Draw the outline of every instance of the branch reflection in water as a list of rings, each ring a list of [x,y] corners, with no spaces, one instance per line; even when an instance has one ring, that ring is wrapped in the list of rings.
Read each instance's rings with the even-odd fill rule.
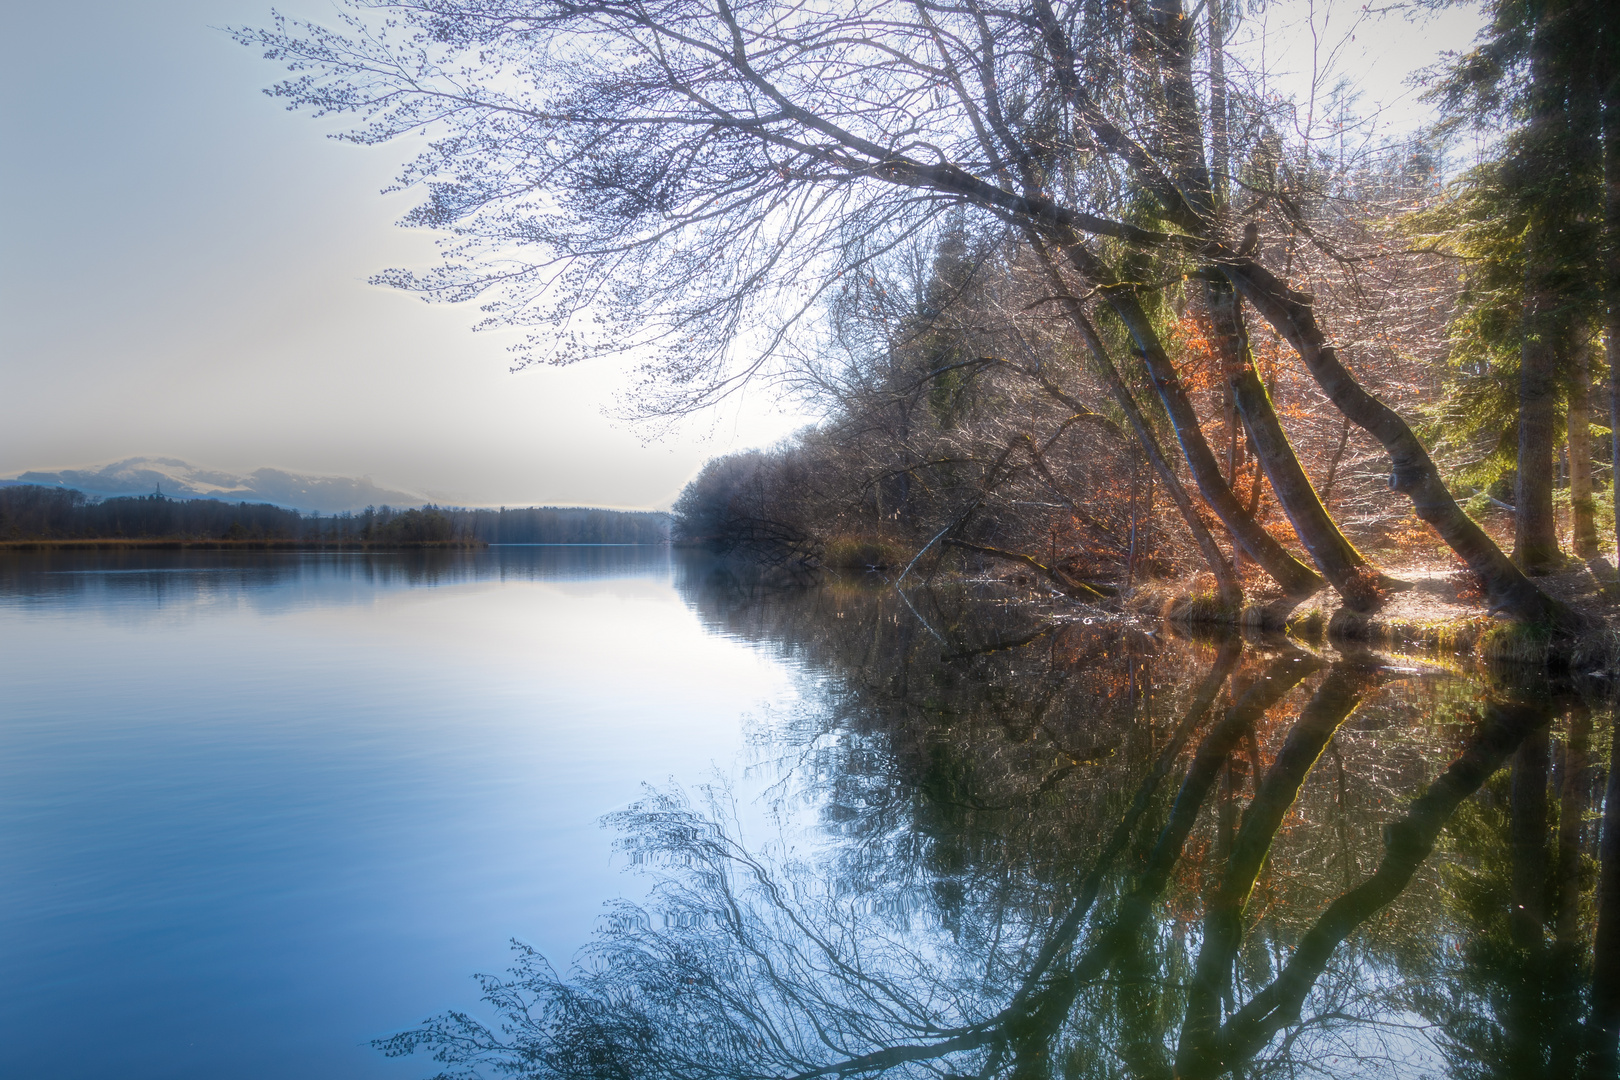
[[[780,648],[817,679],[816,711],[772,724],[759,738],[784,771],[776,810],[813,812],[822,843],[745,847],[726,793],[657,791],[610,819],[631,862],[657,881],[645,904],[617,903],[566,975],[523,946],[509,975],[482,979],[495,1028],[456,1012],[379,1043],[387,1054],[430,1053],[456,1076],[603,1078],[1424,1076],[1525,1077],[1613,1076],[1620,991],[1620,786],[1609,699],[1589,684],[1539,674],[1465,671],[1427,660],[1306,649],[1290,641],[1190,640],[1102,619],[1058,621],[957,588],[913,595],[916,615],[891,591],[843,585],[773,592],[718,571],[687,575],[682,592],[713,629]]]

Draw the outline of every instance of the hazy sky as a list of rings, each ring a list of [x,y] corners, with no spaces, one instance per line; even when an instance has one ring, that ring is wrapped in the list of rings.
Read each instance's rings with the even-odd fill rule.
[[[324,138],[335,126],[291,113],[260,92],[280,71],[214,28],[267,20],[270,4],[261,0],[0,0],[0,38],[9,44],[0,84],[0,476],[154,454],[240,471],[269,465],[302,472],[357,475],[458,503],[665,505],[709,454],[775,439],[796,425],[758,393],[727,417],[695,424],[683,436],[644,447],[637,433],[602,417],[621,374],[607,366],[510,372],[502,338],[469,332],[475,310],[435,305],[366,282],[380,268],[432,264],[431,236],[394,227],[413,196],[379,194],[408,152],[404,147],[359,148]],[[1401,97],[1401,77],[1445,47],[1466,48],[1477,16],[1450,12],[1418,29],[1396,16],[1359,32],[1342,57],[1374,101]],[[1297,27],[1309,4],[1275,5],[1268,21],[1297,30],[1274,40],[1301,74],[1310,67]],[[329,21],[330,6],[307,0],[280,9]],[[1401,105],[1393,117],[1405,124],[1417,111]]]

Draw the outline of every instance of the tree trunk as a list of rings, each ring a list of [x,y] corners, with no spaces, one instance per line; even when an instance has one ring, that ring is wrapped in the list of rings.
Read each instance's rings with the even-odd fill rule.
[[[1603,49],[1598,67],[1601,82],[1604,195],[1604,227],[1601,245],[1604,271],[1605,333],[1606,358],[1609,370],[1611,437],[1611,492],[1615,497],[1616,559],[1620,564],[1620,17],[1611,3],[1603,8]]]
[[[1216,579],[1217,594],[1223,606],[1234,609],[1241,606],[1243,595],[1241,585],[1230,562],[1216,543],[1162,450],[1155,436],[1108,353],[1106,347],[1086,316],[1083,303],[1068,287],[1049,251],[1032,229],[1025,232],[1056,293],[1068,310],[1071,322],[1079,332],[1093,358],[1093,367],[1125,414],[1143,449],[1154,472],[1164,483]]]
[[[1595,521],[1589,417],[1590,351],[1586,344],[1576,347],[1569,391],[1566,422],[1570,477],[1570,496],[1572,516],[1572,545],[1579,558],[1590,559],[1598,555],[1598,540]]]
[[[1131,333],[1172,425],[1201,495],[1245,552],[1276,581],[1288,598],[1301,598],[1320,590],[1324,580],[1292,556],[1246,512],[1223,476],[1176,371],[1145,311],[1130,287],[1108,283],[1108,277],[1080,246],[1067,247],[1071,260],[1086,280],[1102,285],[1102,296]]]
[[[1153,134],[1159,144],[1153,148],[1157,157],[1168,165],[1171,181],[1192,213],[1202,219],[1206,228],[1215,225],[1216,211],[1210,173],[1205,161],[1199,99],[1192,66],[1197,50],[1195,20],[1188,18],[1181,0],[1150,0],[1139,9],[1143,15],[1137,27],[1147,31],[1142,40],[1157,61],[1158,92],[1163,95],[1163,108],[1156,116]]]
[[[1220,549],[1159,445],[1156,438],[1096,332],[1082,313],[1075,311],[1070,314],[1093,356],[1093,365],[1126,415],[1155,472],[1164,483],[1216,579],[1217,595],[1223,607],[1235,609],[1241,606],[1244,594],[1230,562]]]
[[[1521,333],[1519,456],[1515,558],[1530,573],[1551,569],[1562,562],[1553,515],[1553,440],[1559,393],[1574,368],[1575,353],[1583,347],[1589,310],[1598,211],[1596,185],[1601,169],[1601,113],[1594,46],[1599,12],[1585,0],[1545,0],[1536,17],[1529,46],[1528,121],[1516,142],[1507,177],[1529,213],[1524,240],[1524,288]]]
[[[1268,394],[1255,371],[1239,298],[1231,283],[1223,278],[1207,282],[1205,292],[1213,337],[1225,378],[1256,447],[1257,457],[1271,487],[1298,535],[1320,570],[1353,611],[1375,611],[1383,600],[1381,588],[1397,584],[1373,569],[1338,528],[1323,505],[1286,436]]]
[[[1228,93],[1224,69],[1225,11],[1225,0],[1208,0],[1208,15],[1210,137],[1212,158],[1210,174],[1213,193],[1218,212],[1226,211],[1229,191],[1230,145],[1228,107]]]
[[[1311,296],[1294,291],[1252,259],[1236,258],[1221,269],[1268,323],[1287,339],[1337,409],[1376,438],[1392,459],[1391,488],[1410,497],[1416,514],[1435,529],[1480,580],[1493,609],[1525,622],[1551,624],[1565,632],[1585,626],[1585,621],[1565,605],[1544,593],[1517,568],[1455,502],[1423,445],[1401,417],[1359,385],[1340,360],[1315,319]]]
[[[1130,525],[1125,586],[1127,591],[1133,588],[1138,554],[1138,544],[1140,532],[1139,499],[1139,456],[1133,453],[1131,458],[1130,473],[1131,477],[1130,492]]]
[[[1144,576],[1151,575],[1155,535],[1154,498],[1156,484],[1154,475],[1151,471],[1146,475],[1144,501],[1144,507],[1139,528],[1138,550],[1145,567]]]
[[[1563,560],[1557,537],[1553,503],[1553,446],[1562,345],[1557,309],[1561,299],[1538,279],[1544,276],[1527,267],[1522,328],[1519,391],[1518,443],[1514,561],[1529,573],[1543,573],[1558,566]],[[1533,248],[1537,241],[1535,227],[1527,243]]]
[[[1340,434],[1338,442],[1329,464],[1328,472],[1321,495],[1324,505],[1328,507],[1331,514],[1331,496],[1339,468],[1346,450],[1351,424],[1348,417],[1343,417]]]

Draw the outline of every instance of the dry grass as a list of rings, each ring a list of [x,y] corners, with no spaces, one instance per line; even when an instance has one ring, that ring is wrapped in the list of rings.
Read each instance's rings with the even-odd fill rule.
[[[823,546],[820,561],[822,565],[831,569],[850,570],[885,569],[904,565],[908,558],[901,546],[883,538],[845,534],[830,537]]]

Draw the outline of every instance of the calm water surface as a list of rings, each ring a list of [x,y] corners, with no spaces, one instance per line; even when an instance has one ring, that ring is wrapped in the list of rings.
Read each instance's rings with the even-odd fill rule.
[[[434,1012],[477,1003],[473,972],[502,969],[513,936],[566,957],[588,936],[604,900],[639,887],[615,866],[599,817],[637,797],[644,781],[693,783],[740,767],[745,717],[793,698],[792,668],[771,652],[708,629],[677,593],[669,554],[658,549],[513,549],[453,557],[206,553],[9,556],[0,570],[0,1076],[341,1077],[422,1075],[422,1064],[390,1062],[366,1043]]]
[[[1012,602],[985,584],[899,594],[861,582],[774,588],[708,561],[637,549],[502,549],[456,556],[199,555],[15,556],[0,563],[0,981],[0,1074],[67,1076],[428,1076],[437,1050],[478,1075],[597,1077],[1007,1076],[1122,1077],[1610,1077],[1620,1017],[1620,781],[1607,680],[1473,668],[1465,657],[1415,658],[1263,640],[1189,640],[1170,630]]]

